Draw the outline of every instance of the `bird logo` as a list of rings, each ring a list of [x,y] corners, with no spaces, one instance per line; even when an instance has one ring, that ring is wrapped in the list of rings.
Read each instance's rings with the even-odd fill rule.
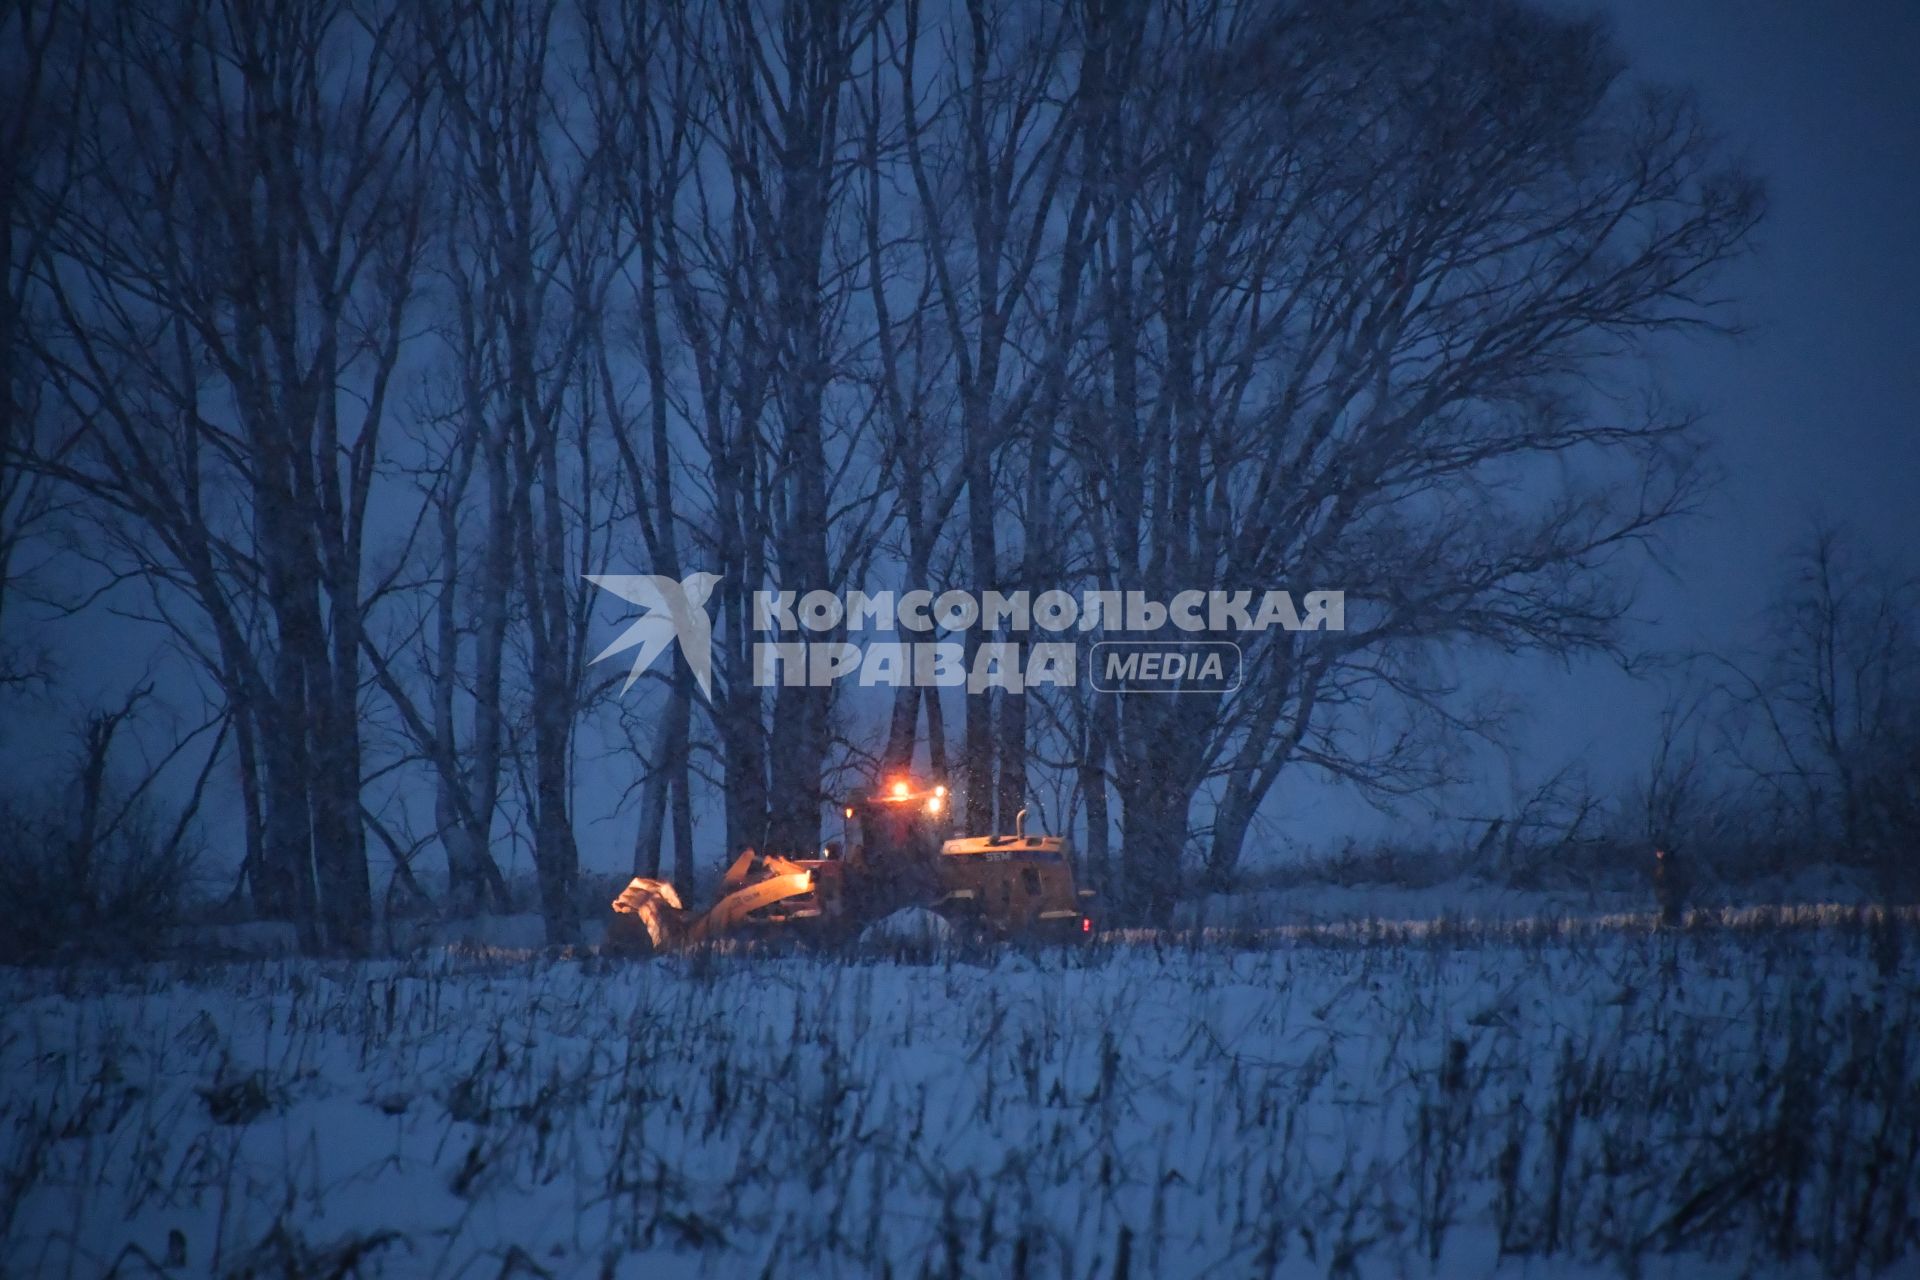
[[[720,576],[706,572],[696,572],[679,581],[658,575],[585,575],[591,583],[644,610],[641,616],[593,659],[593,664],[633,647],[638,649],[621,693],[625,693],[676,638],[703,697],[710,699],[711,653],[711,623],[705,606]]]

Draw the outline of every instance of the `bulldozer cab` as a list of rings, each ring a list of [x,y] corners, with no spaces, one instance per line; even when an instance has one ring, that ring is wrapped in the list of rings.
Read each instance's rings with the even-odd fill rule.
[[[908,905],[925,905],[939,896],[938,864],[941,846],[951,826],[946,786],[926,785],[902,778],[887,782],[876,793],[849,801],[842,809],[847,828],[840,844],[850,890],[862,900],[853,905],[864,914],[875,917]]]

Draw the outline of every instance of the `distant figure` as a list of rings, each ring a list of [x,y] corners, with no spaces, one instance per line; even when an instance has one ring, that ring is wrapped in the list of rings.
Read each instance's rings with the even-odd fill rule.
[[[1653,872],[1654,891],[1662,926],[1677,927],[1683,922],[1687,889],[1685,874],[1676,855],[1670,848],[1656,848]]]

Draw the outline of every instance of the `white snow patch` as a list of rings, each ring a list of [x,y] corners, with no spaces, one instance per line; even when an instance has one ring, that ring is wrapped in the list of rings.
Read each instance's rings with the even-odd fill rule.
[[[859,936],[862,946],[920,946],[936,948],[946,945],[955,936],[952,924],[938,913],[922,907],[908,907],[894,912],[867,926]]]

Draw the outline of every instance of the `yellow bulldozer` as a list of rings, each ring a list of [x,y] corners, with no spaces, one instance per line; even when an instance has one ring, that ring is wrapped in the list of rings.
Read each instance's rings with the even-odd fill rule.
[[[612,903],[608,945],[625,950],[671,950],[723,939],[798,938],[828,941],[855,936],[866,926],[904,908],[922,907],[940,914],[965,933],[983,937],[1084,941],[1093,936],[1092,891],[1079,885],[1070,841],[1062,836],[1026,834],[1023,809],[1011,835],[952,836],[949,789],[901,776],[842,804],[843,838],[830,842],[814,856],[794,857],[744,850],[723,875],[715,902],[704,912],[689,911],[670,882],[636,876]]]

